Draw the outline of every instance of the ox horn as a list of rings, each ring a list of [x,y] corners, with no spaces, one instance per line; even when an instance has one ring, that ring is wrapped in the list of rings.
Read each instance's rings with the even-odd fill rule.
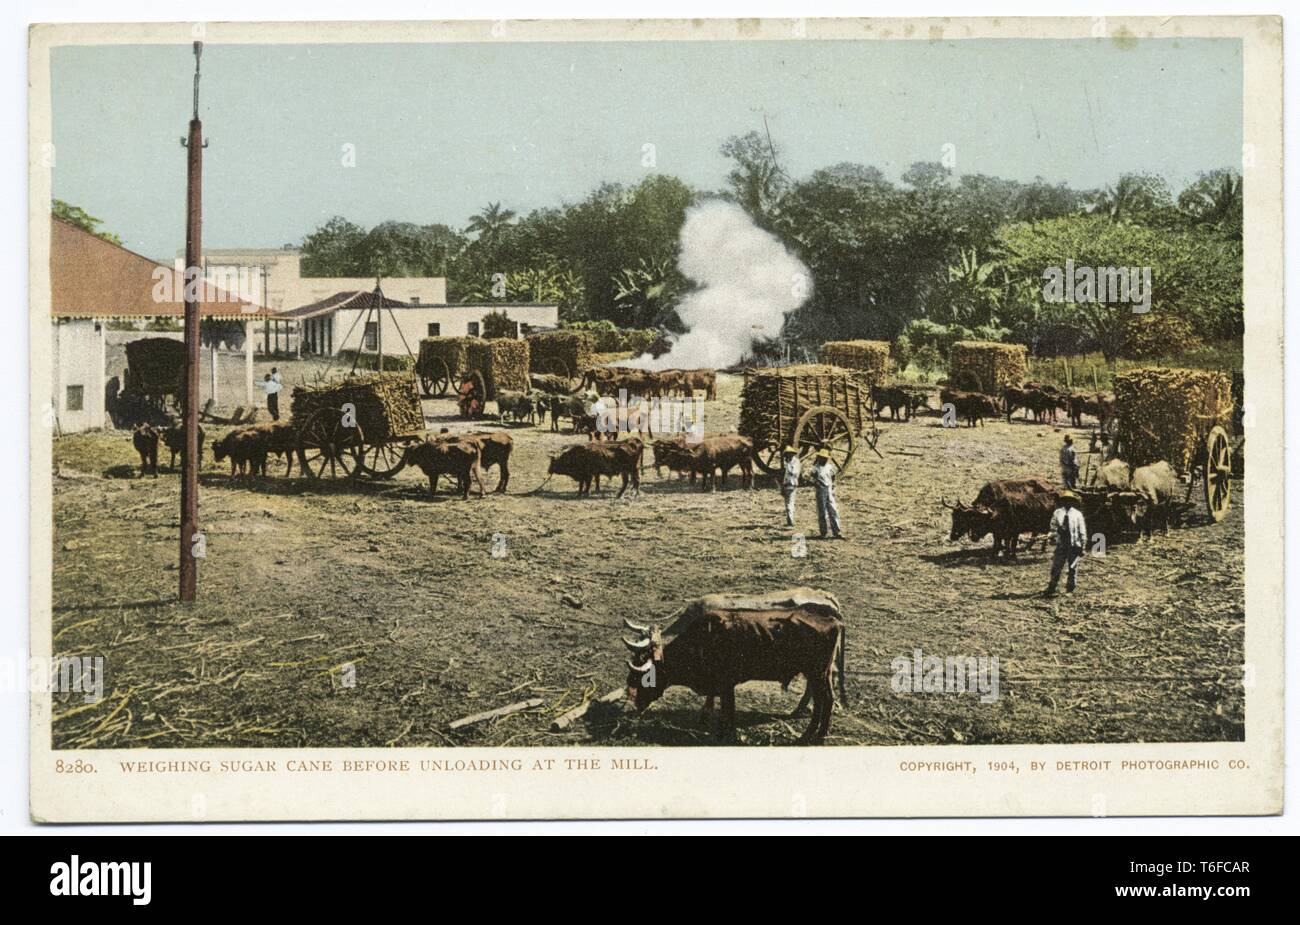
[[[955,506],[947,502],[946,498],[941,498],[941,505],[946,508],[952,510],[956,510]]]
[[[652,666],[652,662],[648,660],[640,666],[636,664],[629,659],[627,663],[630,669],[636,672],[644,674],[645,672],[649,671]]]
[[[632,630],[635,632],[648,636],[650,633],[650,626],[635,623],[626,618],[623,621],[627,628]]]
[[[642,652],[650,648],[652,643],[649,639],[635,640],[631,640],[623,636],[623,642],[628,649],[634,652]]]

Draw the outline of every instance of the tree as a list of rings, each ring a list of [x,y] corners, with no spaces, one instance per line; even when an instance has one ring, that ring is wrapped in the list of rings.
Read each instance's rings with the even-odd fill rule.
[[[1242,239],[1243,211],[1243,191],[1241,175],[1231,170],[1222,169],[1203,173],[1178,196],[1178,208],[1190,225],[1210,229],[1221,235],[1226,239],[1240,243]]]
[[[1157,224],[1173,210],[1173,200],[1167,181],[1154,174],[1134,172],[1122,175],[1115,184],[1095,193],[1093,199],[1093,211],[1105,215],[1113,222],[1134,221]]]
[[[517,323],[509,318],[505,311],[495,310],[482,317],[482,336],[486,339],[515,339],[518,330]]]
[[[734,162],[727,177],[730,197],[742,207],[760,227],[769,228],[776,220],[780,201],[787,187],[787,180],[780,170],[775,149],[768,136],[752,131],[742,136],[730,136],[721,146],[720,153]]]
[[[1242,331],[1242,258],[1229,243],[1204,230],[1174,230],[1112,220],[1105,215],[1068,216],[1034,224],[1020,223],[1004,227],[998,234],[998,254],[1012,282],[1010,297],[1024,308],[1016,335],[1037,347],[1045,330],[1054,329],[1082,338],[1074,346],[1101,350],[1109,361],[1122,354],[1130,321],[1137,313],[1133,301],[1080,299],[1075,280],[1065,280],[1065,286],[1074,287],[1075,301],[1048,299],[1045,281],[1051,270],[1063,268],[1067,255],[1076,267],[1094,272],[1116,267],[1150,270],[1149,314],[1166,313],[1187,319],[1197,336],[1204,339],[1234,336]]]
[[[512,210],[502,208],[500,202],[495,202],[490,204],[477,214],[471,217],[466,230],[490,247],[499,243],[506,230],[517,214]]]
[[[369,275],[369,269],[363,269],[360,249],[366,235],[365,229],[340,216],[335,216],[304,238],[301,247],[301,274],[305,277],[351,277]]]
[[[52,213],[55,217],[68,222],[104,240],[120,246],[124,243],[116,234],[100,230],[102,220],[87,213],[81,208],[58,199],[52,199]]]

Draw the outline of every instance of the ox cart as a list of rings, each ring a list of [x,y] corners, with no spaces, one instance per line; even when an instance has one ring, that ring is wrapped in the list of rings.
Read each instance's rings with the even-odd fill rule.
[[[179,411],[184,393],[186,358],[184,342],[172,338],[152,337],[126,342],[125,347],[128,366],[123,370],[122,393],[124,397],[135,396],[160,409],[165,409],[169,404]]]
[[[772,474],[781,472],[781,454],[786,445],[792,446],[805,462],[819,449],[826,449],[839,472],[846,472],[862,442],[879,454],[876,445],[879,434],[869,387],[852,371],[824,365],[796,365],[787,367],[751,369],[744,372],[739,432],[753,442],[753,459],[763,471]]]
[[[341,381],[320,386],[295,388],[292,400],[293,419],[297,433],[297,450],[301,471],[314,480],[324,477],[327,469],[330,477],[363,477],[378,480],[391,479],[405,467],[405,448],[424,439],[425,426],[415,379],[410,373],[352,375]]]
[[[1230,508],[1233,472],[1233,400],[1230,378],[1221,372],[1145,367],[1123,372],[1116,377],[1116,432],[1107,457],[1125,459],[1133,468],[1164,460],[1188,483],[1184,503],[1188,503],[1199,480],[1208,516],[1214,523],[1222,520]]]

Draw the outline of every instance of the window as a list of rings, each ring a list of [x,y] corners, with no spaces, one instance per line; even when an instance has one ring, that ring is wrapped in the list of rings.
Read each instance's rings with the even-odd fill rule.
[[[365,322],[364,343],[363,349],[368,350],[376,350],[378,342],[378,322]]]
[[[440,336],[440,323],[429,323],[427,326],[427,336],[432,337]]]
[[[480,335],[480,322],[467,322],[467,330],[468,336],[476,337]]]
[[[65,407],[67,411],[82,411],[84,400],[84,386],[80,385],[71,385],[66,387],[66,396]]]

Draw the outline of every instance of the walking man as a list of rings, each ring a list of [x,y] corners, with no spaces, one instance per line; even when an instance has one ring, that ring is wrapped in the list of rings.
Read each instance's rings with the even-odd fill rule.
[[[843,539],[839,514],[834,495],[834,478],[836,474],[836,468],[830,457],[829,451],[823,448],[816,453],[811,473],[816,495],[820,536],[825,539],[829,528],[833,539]]]
[[[1063,567],[1067,572],[1066,591],[1071,592],[1075,591],[1078,562],[1083,555],[1087,536],[1085,520],[1079,506],[1079,497],[1073,490],[1065,489],[1058,493],[1058,506],[1052,516],[1050,530],[1057,537],[1049,584],[1044,596],[1054,596],[1057,592],[1058,583]]]
[[[278,395],[283,387],[275,370],[270,373],[266,374],[263,381],[256,384],[267,393],[267,409],[273,420],[279,421]]]
[[[781,492],[784,499],[787,526],[794,527],[794,522],[795,496],[801,474],[801,462],[793,446],[786,445],[783,450]]]
[[[1059,461],[1063,483],[1067,489],[1076,489],[1079,470],[1079,465],[1076,450],[1071,436],[1067,434],[1064,438],[1063,444],[1059,452]]]

